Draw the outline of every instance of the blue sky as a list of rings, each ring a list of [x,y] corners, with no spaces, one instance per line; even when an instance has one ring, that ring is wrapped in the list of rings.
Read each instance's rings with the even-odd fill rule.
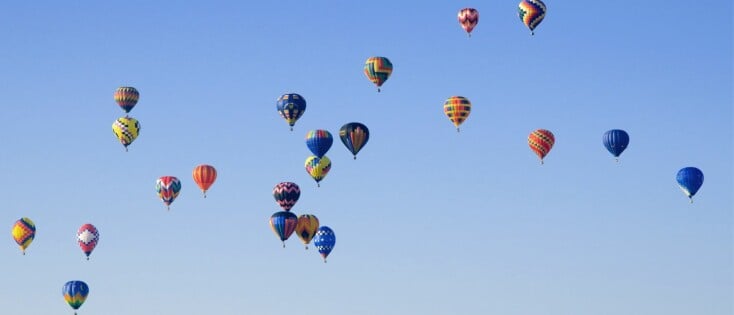
[[[532,37],[516,16],[517,2],[426,2],[419,6],[382,0],[366,4],[286,1],[255,3],[230,1],[193,3],[129,1],[124,3],[56,3],[8,4],[0,14],[0,92],[4,106],[0,171],[4,174],[0,218],[9,228],[21,216],[34,220],[39,230],[25,257],[9,236],[1,251],[5,284],[0,290],[0,304],[7,313],[26,315],[73,313],[59,293],[65,281],[79,279],[89,283],[91,293],[78,314],[397,314],[731,314],[733,282],[732,201],[733,182],[732,39],[731,3],[718,1],[647,3],[627,1],[546,2],[548,13]],[[266,222],[279,209],[270,192],[279,181],[295,181],[303,192],[292,212],[313,214],[335,231],[337,244],[325,265],[314,249],[305,250],[294,235],[284,250]],[[368,125],[372,137],[355,161],[338,140],[328,153],[333,168],[318,189],[302,165],[309,153],[302,138],[309,129],[326,129],[336,135],[340,126],[354,120]],[[112,122],[123,114],[111,96],[123,84],[140,90],[140,103],[130,112],[143,126],[139,138],[125,151],[109,130]],[[277,97],[290,91],[303,95],[309,106],[291,133],[274,108]],[[361,71],[369,56],[387,56],[396,68],[379,94]],[[462,94],[473,102],[472,113],[458,134],[441,110],[445,98]],[[675,173],[684,166],[697,166],[705,173],[705,182],[691,205],[675,184]],[[527,134],[540,127],[553,131],[557,141],[542,167],[527,145]],[[164,174],[180,177],[184,188],[168,213],[154,192],[155,180]],[[632,141],[617,164],[600,143],[603,132],[615,128],[627,130]],[[190,177],[192,168],[202,162],[216,166],[220,176],[204,200]],[[75,243],[76,228],[87,222],[95,224],[102,236],[89,262]],[[468,39],[455,18],[462,7],[476,7],[480,13],[480,23]]]

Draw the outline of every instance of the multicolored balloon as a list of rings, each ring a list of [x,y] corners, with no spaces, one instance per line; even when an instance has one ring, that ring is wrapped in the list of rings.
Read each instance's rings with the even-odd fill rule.
[[[206,197],[206,192],[212,185],[216,181],[217,175],[217,171],[212,165],[202,164],[197,166],[193,169],[192,174],[194,180],[197,185],[201,190],[205,199]]]
[[[308,245],[315,235],[319,227],[319,222],[318,218],[314,215],[308,214],[304,214],[299,216],[297,220],[297,224],[295,230],[296,234],[301,240],[304,244],[306,249],[308,249]]]
[[[179,194],[181,189],[181,183],[179,179],[173,176],[161,176],[156,182],[156,190],[160,199],[162,200],[167,207],[168,210],[170,210],[170,205],[176,198]]]
[[[137,103],[139,99],[139,92],[133,87],[119,87],[114,94],[114,98],[117,103],[125,112],[125,113],[129,113]]]
[[[87,223],[82,225],[78,230],[77,235],[77,240],[80,247],[86,256],[88,261],[90,255],[97,245],[99,240],[99,233],[95,226],[91,224]]]
[[[290,211],[292,207],[296,204],[300,196],[300,189],[298,185],[292,182],[281,182],[276,185],[273,189],[273,195],[276,201],[281,208],[285,211]]]
[[[531,30],[531,35],[534,35],[534,29],[541,23],[545,16],[546,12],[546,5],[540,0],[522,0],[519,4],[518,13],[519,17],[524,24]]]
[[[603,138],[603,143],[607,150],[615,157],[617,162],[620,155],[627,147],[629,143],[629,135],[623,130],[616,129],[612,129],[604,133]]]
[[[331,163],[330,159],[326,156],[320,158],[316,156],[311,156],[306,159],[305,164],[305,169],[313,179],[317,182],[317,186],[320,187],[320,182],[329,172],[331,167]]]
[[[119,118],[112,124],[112,128],[113,132],[120,142],[125,148],[126,152],[128,150],[127,148],[138,136],[140,130],[140,126],[139,121],[131,117],[126,117]]]
[[[272,230],[279,238],[283,243],[283,247],[285,247],[285,241],[292,235],[296,228],[298,219],[296,215],[290,212],[286,211],[280,211],[273,214],[270,219],[269,223]]]
[[[445,114],[455,126],[457,128],[457,132],[460,132],[459,127],[468,117],[471,111],[471,105],[470,101],[466,98],[461,96],[452,96],[446,100],[443,106],[444,112]]]
[[[704,180],[704,176],[703,172],[699,169],[695,167],[686,167],[679,170],[677,174],[676,179],[680,188],[689,199],[692,204],[692,197],[695,195],[702,185]]]
[[[74,281],[69,281],[63,286],[62,293],[66,302],[75,310],[75,315],[77,315],[76,310],[78,310],[86,300],[89,293],[89,287],[85,282],[77,280],[72,280]]]
[[[554,144],[555,140],[553,133],[548,130],[542,129],[537,129],[531,133],[528,137],[528,143],[530,147],[540,159],[542,165],[545,156],[549,153],[552,148]]]
[[[304,113],[306,109],[306,101],[301,95],[293,93],[289,94],[285,94],[281,96],[277,99],[276,106],[278,112],[282,118],[286,120],[290,127],[291,132],[296,122]]]
[[[356,122],[352,122],[346,124],[341,127],[339,132],[340,138],[342,142],[353,155],[355,160],[357,154],[369,140],[369,131],[367,127],[363,124]]]
[[[471,33],[478,23],[479,19],[479,13],[476,9],[472,8],[462,8],[458,13],[458,20],[462,28],[467,32],[469,37],[471,37]]]
[[[11,233],[15,241],[19,246],[21,250],[23,255],[25,255],[25,250],[27,249],[34,239],[36,230],[36,227],[33,221],[27,217],[23,217],[15,222],[12,228]]]
[[[367,59],[364,68],[364,72],[368,79],[375,84],[378,88],[378,92],[380,92],[380,88],[389,77],[393,70],[393,66],[389,59],[385,57],[371,57]]]
[[[320,158],[324,156],[329,150],[333,143],[333,136],[326,130],[319,129],[315,130],[312,130],[307,133],[305,137],[305,141],[307,146],[312,153],[316,156]]]
[[[314,244],[318,250],[324,261],[325,264],[327,257],[333,249],[335,244],[335,235],[332,229],[327,226],[321,226],[318,230],[314,239]]]

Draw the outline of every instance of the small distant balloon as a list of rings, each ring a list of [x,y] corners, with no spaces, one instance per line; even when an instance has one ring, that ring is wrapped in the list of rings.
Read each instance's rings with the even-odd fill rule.
[[[27,217],[23,217],[15,222],[12,228],[11,233],[15,241],[19,246],[21,250],[23,255],[25,255],[25,251],[33,241],[35,237],[36,227],[33,221]]]
[[[314,238],[314,244],[326,264],[326,259],[333,249],[335,245],[335,236],[334,232],[330,227],[326,226],[320,226]]]
[[[377,86],[378,92],[380,92],[380,88],[390,76],[393,70],[393,66],[389,59],[385,57],[378,57],[369,57],[365,63],[364,72],[368,79]]]
[[[471,111],[472,106],[469,100],[462,96],[452,96],[446,100],[443,106],[444,112],[445,114],[455,126],[458,133],[459,127],[468,117]]]
[[[90,290],[88,286],[85,282],[77,280],[69,281],[63,286],[62,293],[66,302],[68,303],[71,308],[75,310],[74,314],[77,314],[76,310],[78,310],[86,300]]]
[[[86,223],[79,228],[77,232],[77,238],[78,244],[86,256],[88,261],[90,255],[97,245],[99,240],[99,233],[96,227],[92,224]]]
[[[305,137],[305,141],[308,148],[312,153],[314,155],[320,158],[324,156],[328,151],[331,147],[333,143],[333,138],[331,134],[326,130],[320,129],[315,130],[308,131]]]
[[[300,196],[300,190],[299,186],[295,183],[291,182],[281,182],[276,185],[273,189],[273,195],[276,201],[281,208],[285,211],[290,211],[292,207],[296,204]]]
[[[604,133],[603,138],[603,143],[607,150],[617,159],[621,154],[627,147],[629,143],[629,135],[623,130],[616,129],[612,129]]]
[[[193,169],[192,174],[193,179],[197,185],[201,190],[205,199],[206,197],[206,193],[216,180],[217,176],[217,171],[212,165],[202,164],[197,166]]]
[[[534,35],[534,29],[541,23],[545,16],[546,12],[546,5],[540,0],[523,0],[519,3],[518,10],[518,15],[521,20],[530,30],[532,35]]]
[[[676,179],[680,188],[689,199],[691,203],[693,202],[692,198],[698,191],[701,187],[703,183],[704,179],[704,175],[702,171],[695,167],[684,167],[678,171]]]
[[[116,102],[125,113],[129,113],[137,103],[139,99],[139,92],[133,87],[122,86],[117,89],[114,94],[114,98]]]
[[[270,219],[269,223],[272,230],[276,235],[282,242],[285,248],[285,241],[292,235],[296,228],[298,219],[296,215],[290,212],[284,211],[280,211],[273,214]]]
[[[331,166],[331,161],[326,155],[321,158],[315,156],[311,156],[306,159],[305,164],[305,169],[313,179],[317,182],[317,186],[320,187],[320,183],[330,170]]]
[[[528,142],[529,146],[536,155],[540,158],[541,164],[543,164],[543,160],[545,156],[549,153],[555,143],[555,139],[553,133],[548,130],[542,129],[537,129],[531,133],[528,137]]]
[[[305,246],[306,249],[308,249],[308,245],[315,235],[318,230],[319,226],[319,222],[318,218],[314,215],[310,214],[304,214],[299,216],[297,220],[297,224],[295,230],[296,235],[299,237]]]
[[[290,127],[291,132],[296,122],[304,113],[306,109],[306,102],[304,98],[300,95],[295,93],[290,93],[282,95],[278,98],[276,104],[276,108],[281,117],[286,120]]]
[[[113,132],[120,142],[125,148],[126,152],[128,150],[128,146],[137,138],[140,130],[140,124],[135,118],[125,116],[117,119],[112,125]]]
[[[179,194],[181,189],[181,183],[179,179],[173,176],[161,176],[156,182],[156,190],[159,197],[167,207],[170,211],[170,205],[176,198]]]
[[[352,154],[355,160],[357,154],[364,146],[368,142],[369,138],[369,130],[364,124],[356,122],[352,122],[346,124],[341,127],[339,133],[341,141]]]
[[[476,9],[472,8],[462,8],[458,13],[458,20],[462,28],[465,30],[469,37],[471,37],[471,31],[475,28],[479,21],[479,13]]]

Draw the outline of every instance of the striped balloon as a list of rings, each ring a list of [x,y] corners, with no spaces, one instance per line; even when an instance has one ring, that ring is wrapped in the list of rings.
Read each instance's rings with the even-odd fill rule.
[[[285,241],[292,235],[296,228],[298,219],[296,215],[290,212],[284,211],[280,211],[273,214],[270,219],[269,223],[272,230],[279,238],[282,242],[285,248]]]
[[[531,35],[534,35],[534,29],[541,23],[545,16],[546,12],[546,5],[540,0],[522,0],[519,4],[518,13],[519,17],[524,24],[531,30]]]
[[[120,142],[125,148],[126,152],[128,150],[127,147],[138,137],[140,129],[140,125],[138,121],[131,117],[125,117],[118,118],[112,125],[113,132]]]
[[[203,194],[204,198],[206,198],[206,192],[212,185],[216,181],[217,175],[217,171],[213,166],[205,164],[197,165],[193,170],[192,175],[194,180],[197,185],[201,190]]]
[[[86,256],[88,261],[90,255],[96,246],[98,242],[99,238],[99,233],[95,226],[88,223],[83,225],[78,229],[77,236],[77,240],[80,247]]]
[[[125,112],[125,113],[129,113],[137,103],[139,98],[139,92],[133,87],[119,87],[114,94],[114,98],[117,103]]]
[[[333,138],[330,132],[326,130],[320,129],[312,130],[307,133],[305,137],[305,141],[307,146],[312,153],[316,156],[320,158],[324,156],[329,150],[333,143]]]
[[[479,14],[477,10],[473,8],[462,8],[458,13],[458,20],[463,29],[467,32],[469,37],[471,37],[471,33],[478,23],[479,19]]]
[[[78,310],[86,300],[89,293],[89,287],[85,282],[77,280],[73,280],[75,281],[70,281],[65,284],[62,290],[62,293],[66,302],[75,310]]]
[[[327,226],[321,226],[318,230],[314,239],[314,244],[317,249],[322,257],[326,264],[326,259],[333,249],[335,245],[335,234],[333,230]]]
[[[286,211],[290,211],[292,207],[296,204],[300,196],[300,189],[298,185],[292,182],[282,182],[273,187],[273,195],[278,205]]]
[[[472,104],[470,102],[467,98],[460,96],[452,96],[445,101],[443,108],[446,115],[452,122],[455,126],[457,128],[457,132],[459,132],[459,127],[468,117],[470,113]]]
[[[356,122],[352,122],[346,124],[341,127],[339,132],[340,138],[342,142],[353,155],[355,160],[357,154],[369,140],[369,131],[367,127],[363,124]]]
[[[319,227],[319,222],[318,218],[314,215],[308,214],[303,214],[298,217],[297,224],[295,230],[296,235],[299,237],[304,244],[306,249],[308,249],[308,245],[315,235]]]
[[[331,166],[331,161],[326,155],[321,158],[315,156],[311,156],[306,159],[305,163],[305,167],[307,171],[312,178],[317,182],[317,186],[320,187],[320,181],[329,173]]]
[[[543,129],[539,129],[532,132],[528,137],[528,143],[530,147],[536,154],[540,159],[542,164],[545,156],[549,153],[553,146],[555,141],[554,135],[548,130]]]
[[[385,57],[369,57],[365,63],[364,72],[368,79],[375,84],[378,88],[378,92],[380,92],[380,88],[389,77],[393,70],[393,66],[391,62]]]
[[[294,93],[284,94],[278,98],[276,104],[276,108],[281,117],[286,120],[290,127],[291,132],[295,124],[298,119],[304,114],[306,107],[306,101],[301,95]]]
[[[176,199],[180,192],[181,188],[181,183],[179,179],[173,176],[161,176],[156,182],[156,190],[160,199],[162,200],[167,207],[168,210],[170,210],[170,204]]]
[[[11,233],[15,241],[19,246],[21,250],[23,255],[25,255],[25,251],[34,239],[35,237],[36,227],[33,221],[27,217],[23,217],[15,222],[12,228]]]

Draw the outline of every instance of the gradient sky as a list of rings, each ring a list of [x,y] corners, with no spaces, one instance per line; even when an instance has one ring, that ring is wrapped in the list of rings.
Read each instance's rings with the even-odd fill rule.
[[[1,313],[22,315],[73,314],[60,295],[64,282],[77,279],[89,283],[91,293],[78,315],[297,314],[392,314],[727,315],[733,313],[733,229],[732,3],[728,1],[547,1],[548,13],[533,37],[517,17],[517,1],[474,2],[436,1],[413,5],[403,1],[341,2],[285,0],[272,2],[222,1],[193,3],[165,1],[7,3],[0,12],[0,93],[4,106],[0,171],[3,175],[0,220],[8,228],[2,259]],[[283,247],[268,226],[268,217],[279,209],[270,191],[280,181],[295,181],[303,192],[292,212],[313,214],[334,230],[338,241],[326,265],[312,247],[306,252],[295,235]],[[368,125],[372,137],[355,161],[337,139],[328,154],[334,166],[318,189],[302,165],[310,153],[302,140],[309,129],[326,129],[336,135],[340,126],[354,120]],[[141,122],[141,134],[126,153],[110,131],[113,120],[124,115],[113,100],[114,89],[127,84],[140,90],[140,101],[130,114]],[[274,109],[277,97],[290,91],[303,95],[309,106],[292,133]],[[454,94],[470,98],[473,111],[459,134],[442,112],[443,101]],[[387,56],[395,69],[379,94],[361,71],[369,56]],[[674,182],[678,169],[694,165],[705,173],[705,182],[691,205]],[[10,226],[21,216],[36,221],[37,237],[23,257],[10,236]],[[527,145],[527,134],[540,127],[553,131],[557,142],[542,166]],[[154,192],[155,179],[166,174],[181,178],[183,190],[168,212]],[[626,129],[632,140],[617,164],[603,146],[602,133],[613,128]],[[99,245],[87,262],[75,241],[76,229],[89,221],[102,233]],[[220,176],[204,200],[191,178],[191,169],[202,162],[216,166]],[[465,6],[479,9],[481,20],[469,39],[458,24],[455,13]]]

